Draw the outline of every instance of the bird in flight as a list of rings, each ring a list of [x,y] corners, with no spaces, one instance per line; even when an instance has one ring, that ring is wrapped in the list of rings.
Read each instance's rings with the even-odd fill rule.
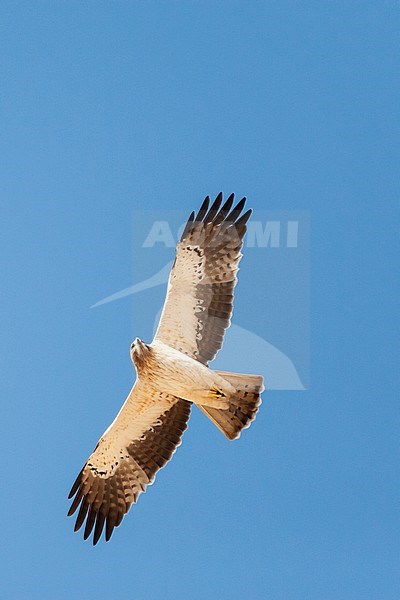
[[[233,295],[247,222],[252,211],[242,213],[247,199],[240,200],[234,207],[234,194],[230,195],[224,203],[221,192],[210,206],[210,200],[207,196],[197,214],[191,214],[176,249],[176,257],[170,273],[166,298],[159,324],[153,340],[149,345],[137,338],[131,345],[130,354],[136,370],[137,378],[123,406],[113,422],[101,437],[78,476],[68,497],[73,500],[67,516],[74,514],[79,508],[74,531],[78,531],[85,522],[84,539],[88,538],[93,530],[93,544],[98,543],[105,525],[105,540],[109,540],[115,527],[119,526],[130,507],[153,481],[158,470],[167,463],[178,446],[188,421],[193,403],[231,440],[238,438],[243,428],[248,427],[255,416],[261,401],[260,395],[263,390],[263,377],[256,375],[246,375],[212,370],[208,366],[222,346],[225,330],[229,327],[233,308]]]

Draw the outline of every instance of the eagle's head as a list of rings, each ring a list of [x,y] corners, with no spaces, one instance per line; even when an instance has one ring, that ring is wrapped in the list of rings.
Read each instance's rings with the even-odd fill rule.
[[[146,356],[150,350],[150,347],[137,337],[132,343],[130,349],[130,353],[132,362],[137,366],[143,365],[143,361],[144,361]]]

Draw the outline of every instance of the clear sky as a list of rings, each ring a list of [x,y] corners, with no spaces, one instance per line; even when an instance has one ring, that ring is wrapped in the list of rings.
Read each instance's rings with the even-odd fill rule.
[[[394,262],[399,223],[395,194],[395,142],[398,136],[396,82],[398,67],[398,2],[264,2],[2,1],[0,5],[1,215],[1,454],[1,598],[14,599],[228,600],[398,600],[400,592],[396,575],[398,555],[397,482],[398,386],[395,375]],[[136,334],[148,339],[165,289],[161,286],[91,309],[96,302],[155,273],[135,263],[133,214],[144,209],[191,212],[207,193],[215,195],[221,190],[247,196],[256,211],[309,211],[311,279],[301,278],[304,302],[310,317],[303,345],[295,342],[300,363],[306,355],[306,391],[268,391],[257,421],[237,442],[229,443],[202,415],[194,414],[182,446],[108,543],[93,546],[74,533],[66,497],[75,475],[126,397],[134,376],[128,348]],[[234,323],[257,333],[280,298],[260,252],[252,257],[249,249],[243,261]],[[274,327],[286,341],[299,336],[292,301],[287,320]],[[262,295],[258,290],[254,265],[258,255]],[[239,348],[248,362],[252,351]]]

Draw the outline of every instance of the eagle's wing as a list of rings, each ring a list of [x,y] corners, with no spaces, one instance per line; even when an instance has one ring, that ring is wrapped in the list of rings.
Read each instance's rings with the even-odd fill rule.
[[[192,213],[177,246],[175,262],[170,274],[166,299],[155,338],[205,364],[212,360],[222,346],[225,331],[229,326],[233,308],[233,292],[237,279],[238,265],[242,255],[241,250],[247,222],[251,214],[251,209],[240,216],[245,204],[245,197],[232,209],[234,195],[232,193],[221,208],[222,194],[219,194],[210,208],[208,196],[196,216]]]
[[[153,480],[157,471],[166,464],[179,444],[182,433],[186,429],[190,411],[190,403],[167,394],[156,391],[145,383],[137,380],[126,401],[113,423],[100,439],[96,447],[78,476],[71,490],[69,498],[75,496],[68,514],[72,515],[80,505],[75,527],[76,532],[86,520],[84,539],[88,538],[94,526],[93,544],[97,544],[106,523],[106,541],[110,539],[113,529],[120,524],[131,505]]]

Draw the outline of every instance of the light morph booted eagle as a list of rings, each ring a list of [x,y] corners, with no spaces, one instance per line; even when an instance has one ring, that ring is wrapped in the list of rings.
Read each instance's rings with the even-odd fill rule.
[[[138,497],[154,479],[156,472],[168,462],[180,442],[182,434],[186,428],[192,403],[196,404],[231,441],[239,436],[242,429],[248,426],[255,416],[261,401],[260,395],[263,390],[263,377],[255,375],[245,375],[211,370],[207,366],[222,346],[225,331],[229,326],[233,308],[233,295],[246,225],[251,213],[251,209],[240,216],[245,204],[245,197],[232,209],[234,198],[233,193],[222,206],[221,192],[210,207],[209,196],[205,199],[197,215],[191,214],[177,247],[175,261],[170,274],[167,295],[157,332],[151,344],[146,344],[137,338],[132,344],[130,351],[137,375],[136,381],[117,417],[103,435],[78,476],[68,498],[75,496],[68,514],[72,515],[79,507],[75,530],[80,529],[86,519],[83,539],[88,539],[94,527],[93,544],[97,543],[106,524],[105,539],[109,540],[114,528],[119,526],[124,516]]]

